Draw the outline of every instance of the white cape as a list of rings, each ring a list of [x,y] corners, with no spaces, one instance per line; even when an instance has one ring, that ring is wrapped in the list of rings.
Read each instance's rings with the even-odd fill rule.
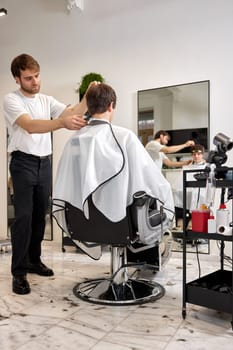
[[[133,202],[133,194],[138,191],[144,191],[149,195],[160,200],[169,219],[173,221],[174,211],[174,207],[172,193],[169,183],[164,177],[134,133],[127,129],[121,127],[111,126],[107,121],[102,121],[95,125],[89,125],[76,132],[68,141],[65,147],[58,166],[53,194],[53,198],[54,209],[56,209],[56,202],[59,207],[59,200],[68,202],[79,209],[83,210],[86,217],[88,218],[87,198],[92,194],[92,198],[95,205],[107,218],[114,222],[122,220],[126,215],[126,208]]]

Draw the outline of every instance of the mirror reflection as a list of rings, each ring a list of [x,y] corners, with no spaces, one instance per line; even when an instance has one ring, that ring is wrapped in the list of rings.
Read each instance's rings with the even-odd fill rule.
[[[208,129],[209,119],[209,81],[198,82],[178,85],[145,90],[138,91],[138,136],[144,145],[153,138],[155,132],[162,129],[168,131],[180,131],[173,134],[179,135],[179,140],[182,140],[182,130],[185,138],[187,141],[187,136],[186,131],[190,133],[192,129]],[[207,133],[207,147],[208,141],[208,131]]]
[[[156,132],[160,130],[165,130],[169,133],[170,137],[169,145],[183,144],[188,140],[194,140],[195,143],[203,145],[206,152],[209,150],[209,80],[201,81],[138,91],[138,136],[144,146],[153,139]],[[165,176],[173,189],[177,181],[182,175],[182,169],[170,169],[162,169]],[[204,240],[199,242],[190,242],[188,249],[191,252],[196,252],[196,245],[198,245],[198,251],[202,253],[209,253],[209,243]],[[170,159],[179,161],[191,158],[191,152],[190,148],[186,148],[174,154],[166,154]],[[182,242],[178,239],[173,241],[173,250],[180,251]]]

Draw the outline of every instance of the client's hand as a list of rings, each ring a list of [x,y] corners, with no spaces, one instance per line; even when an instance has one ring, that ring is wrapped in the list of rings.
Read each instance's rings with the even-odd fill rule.
[[[188,165],[192,164],[193,160],[192,162],[192,159],[187,160],[183,161],[184,164],[182,165]]]

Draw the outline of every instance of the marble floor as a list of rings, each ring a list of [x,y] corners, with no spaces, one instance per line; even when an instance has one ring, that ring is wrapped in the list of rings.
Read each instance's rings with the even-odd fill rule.
[[[76,283],[88,277],[96,277],[107,274],[109,270],[109,252],[105,251],[100,261],[94,261],[82,253],[78,253],[74,247],[67,247],[66,252],[62,252],[60,243],[44,241],[43,246],[43,260],[46,264],[54,269],[55,275],[51,277],[45,277],[29,274],[28,278],[32,290],[30,294],[22,296],[12,293],[11,284],[10,265],[11,251],[0,253],[0,350],[34,350],[61,349],[66,350],[81,349],[105,350],[109,349],[116,350],[164,349],[169,350],[205,350],[232,349],[233,339],[233,334],[230,315],[194,305],[187,304],[187,316],[184,321],[181,314],[182,296],[182,254],[174,251],[162,271],[152,274],[152,272],[143,272],[148,278],[155,279],[166,288],[166,293],[164,297],[152,303],[133,306],[107,306],[88,303],[77,298],[73,294],[72,289]],[[210,273],[214,267],[218,268],[218,258],[203,254],[200,258],[202,273]],[[198,270],[195,254],[189,254],[188,271],[191,279],[197,278]]]

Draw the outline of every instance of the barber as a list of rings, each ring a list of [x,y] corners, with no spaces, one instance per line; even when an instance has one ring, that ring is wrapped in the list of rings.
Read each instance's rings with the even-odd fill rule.
[[[187,147],[191,147],[195,145],[194,141],[190,140],[186,141],[184,144],[168,146],[167,145],[170,139],[170,136],[168,132],[164,130],[159,130],[155,135],[153,140],[149,141],[146,145],[145,147],[148,152],[154,161],[161,170],[163,165],[164,165],[168,167],[175,168],[180,168],[185,165],[189,165],[192,161],[192,159],[181,161],[172,161],[165,155],[175,153]]]
[[[40,65],[33,57],[27,54],[21,54],[13,59],[11,66],[11,72],[16,82],[19,86],[19,89],[6,95],[4,99],[3,108],[9,136],[8,152],[11,156],[10,165],[10,174],[12,178],[14,197],[15,220],[11,228],[12,256],[11,270],[13,277],[12,288],[14,293],[21,294],[30,294],[30,286],[27,280],[27,272],[34,273],[43,276],[51,276],[55,273],[41,261],[41,244],[44,236],[45,224],[45,219],[51,188],[51,169],[50,156],[52,152],[51,137],[51,132],[63,128],[71,130],[78,130],[87,124],[82,117],[87,109],[85,96],[80,103],[72,107],[68,107],[51,96],[40,94]]]

